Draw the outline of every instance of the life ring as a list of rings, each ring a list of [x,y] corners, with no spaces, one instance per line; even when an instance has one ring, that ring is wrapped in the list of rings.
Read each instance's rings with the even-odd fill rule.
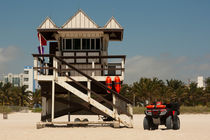
[[[110,76],[106,77],[106,86],[110,89],[112,89],[112,81],[110,77],[108,77]],[[111,91],[107,90],[108,93],[111,93],[109,92]]]
[[[118,94],[120,93],[121,86],[121,82],[119,76],[117,76],[114,78],[114,82],[115,86],[114,84],[115,89]]]

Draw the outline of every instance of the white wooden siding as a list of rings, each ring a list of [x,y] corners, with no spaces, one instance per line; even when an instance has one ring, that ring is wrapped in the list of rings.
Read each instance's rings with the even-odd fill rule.
[[[92,20],[81,10],[79,10],[76,14],[65,23],[62,27],[63,28],[98,28],[99,26]]]
[[[109,21],[108,21],[104,27],[106,29],[122,29],[121,25],[120,25],[114,17],[112,17],[112,19],[111,17]]]
[[[41,29],[54,29],[58,28],[54,23],[48,16],[39,27]]]

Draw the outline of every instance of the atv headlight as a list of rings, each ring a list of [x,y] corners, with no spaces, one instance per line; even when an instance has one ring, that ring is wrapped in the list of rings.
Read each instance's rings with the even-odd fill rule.
[[[165,109],[161,109],[160,111],[160,115],[165,115],[167,112],[167,110]]]
[[[147,110],[145,111],[146,115],[152,116],[150,115],[152,115],[152,111],[151,110]]]

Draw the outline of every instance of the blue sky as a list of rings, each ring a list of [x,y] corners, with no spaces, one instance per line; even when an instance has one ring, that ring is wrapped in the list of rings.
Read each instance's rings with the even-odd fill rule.
[[[1,0],[0,11],[0,74],[9,72],[16,73],[22,72],[24,65],[32,65],[33,59],[31,54],[37,52],[38,41],[36,29],[47,16],[50,16],[53,21],[59,26],[63,25],[79,8],[86,12],[99,26],[103,26],[109,19],[113,15],[124,28],[124,40],[121,42],[110,42],[109,54],[127,54],[126,69],[126,82],[130,83],[137,80],[141,77],[157,77],[164,80],[173,78],[185,81],[189,79],[195,79],[198,75],[202,75],[206,77],[210,76],[210,0],[129,0],[108,0],[104,1],[96,0],[62,0],[58,1],[52,0],[22,0],[18,1],[10,0],[5,1]]]

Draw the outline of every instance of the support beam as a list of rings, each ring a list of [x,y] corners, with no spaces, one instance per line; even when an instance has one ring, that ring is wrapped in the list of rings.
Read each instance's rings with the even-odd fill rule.
[[[42,109],[41,116],[45,116],[47,113],[47,108],[46,107],[47,101],[46,97],[42,96]]]
[[[52,111],[51,116],[51,121],[53,121],[54,117],[54,111],[55,97],[55,82],[56,81],[52,80],[52,108],[51,113]]]
[[[129,127],[132,128],[133,128],[133,109],[131,104],[128,104],[128,110],[131,115],[130,118],[129,116],[130,122]]]
[[[118,115],[117,108],[113,107],[114,118],[117,118]],[[116,105],[116,98],[115,94],[111,94],[113,95],[113,104]]]
[[[38,73],[37,69],[34,69],[34,79],[37,80],[38,78]],[[38,58],[36,57],[34,57],[34,67],[38,67]]]
[[[68,92],[68,108],[70,108],[70,92]],[[70,122],[70,110],[68,113],[68,122]]]

